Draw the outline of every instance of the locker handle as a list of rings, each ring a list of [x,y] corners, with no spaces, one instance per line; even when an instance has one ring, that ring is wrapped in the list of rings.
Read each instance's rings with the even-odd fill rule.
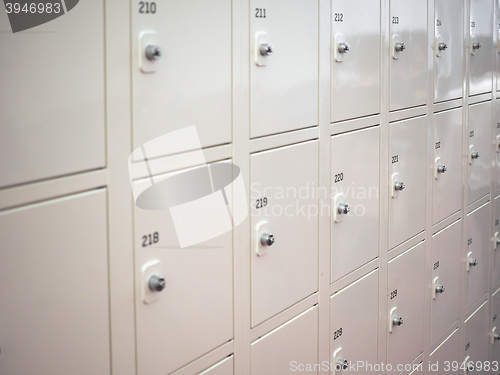
[[[500,341],[500,334],[496,332],[497,328],[496,326],[494,327],[493,328],[491,334],[491,344],[494,345],[495,343],[495,341]]]

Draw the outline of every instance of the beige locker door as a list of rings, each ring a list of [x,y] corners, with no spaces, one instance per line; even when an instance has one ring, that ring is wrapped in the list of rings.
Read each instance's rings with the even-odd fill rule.
[[[0,45],[3,51],[0,55],[0,79],[2,93],[0,103],[1,120],[0,137],[0,187],[15,185],[104,167],[106,163],[105,156],[105,140],[104,11],[104,1],[81,1],[69,12],[49,22],[28,30],[12,34],[4,7],[0,13]]]
[[[106,190],[99,189],[94,191],[48,201],[6,211],[0,213],[0,294],[2,298],[0,309],[0,343],[1,347],[0,374],[21,374],[25,375],[58,374],[86,375],[91,374],[111,374],[109,310]]]

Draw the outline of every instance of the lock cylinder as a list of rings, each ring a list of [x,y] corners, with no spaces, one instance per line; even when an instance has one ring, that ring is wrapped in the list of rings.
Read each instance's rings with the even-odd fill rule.
[[[436,284],[435,288],[435,292],[438,293],[443,293],[445,292],[445,288],[444,286],[440,284]]]
[[[262,56],[268,56],[272,55],[274,51],[274,47],[269,43],[262,43],[259,48],[259,51]]]
[[[350,47],[348,43],[343,42],[338,44],[338,52],[341,53],[347,53],[350,49]]]
[[[397,44],[396,42],[394,47],[396,52],[403,52],[406,48],[406,47],[405,43],[401,42],[398,42]]]
[[[263,246],[270,246],[274,244],[275,240],[275,238],[273,234],[269,233],[263,233],[261,236],[260,241]]]
[[[469,261],[469,265],[472,267],[474,267],[478,265],[478,261],[476,259],[472,258],[470,258]]]
[[[479,42],[473,42],[472,46],[473,50],[477,50],[481,48],[481,43]]]
[[[392,324],[395,326],[399,326],[403,325],[403,318],[398,316],[394,316],[392,319]]]
[[[152,276],[151,276],[148,282],[148,286],[151,291],[156,292],[161,292],[166,286],[166,282],[163,276],[154,275]]]
[[[438,45],[438,49],[441,51],[443,51],[447,49],[448,48],[447,43],[441,42]]]
[[[405,189],[405,185],[404,183],[400,181],[396,181],[394,185],[394,190],[399,191],[403,191]]]
[[[344,371],[348,369],[349,365],[349,364],[347,360],[348,359],[340,358],[336,360],[336,370],[339,371]]]
[[[145,54],[146,58],[150,61],[154,61],[160,59],[162,56],[162,48],[156,45],[148,45],[145,50]]]
[[[341,214],[347,214],[349,213],[351,209],[349,205],[347,204],[340,203],[338,206],[338,213]]]
[[[438,165],[437,170],[438,173],[442,174],[446,172],[447,171],[447,167],[444,165]]]

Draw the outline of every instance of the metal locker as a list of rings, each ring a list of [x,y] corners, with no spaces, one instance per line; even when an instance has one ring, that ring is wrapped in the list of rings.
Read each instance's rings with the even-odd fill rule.
[[[488,267],[491,245],[490,224],[490,205],[489,202],[467,215],[468,241],[467,251],[463,260],[466,276],[466,294],[465,307],[464,311],[468,310],[486,294],[488,287]]]
[[[457,221],[448,227],[435,234],[432,238],[432,261],[433,267],[432,278],[428,284],[430,285],[432,298],[431,305],[431,345],[436,344],[453,324],[459,319],[460,303],[461,300],[459,290],[460,256],[462,240],[461,221]]]
[[[390,138],[389,142],[390,156],[389,196],[390,201],[389,214],[389,227],[390,249],[424,230],[425,226],[425,209],[426,161],[422,156],[426,154],[426,117],[418,117],[398,122],[391,123],[389,127]]]
[[[331,281],[334,281],[360,267],[378,256],[379,217],[379,126],[331,137],[331,156],[332,170],[331,174],[332,196],[331,268],[332,270]],[[358,235],[363,232],[363,236]]]
[[[496,289],[500,286],[500,196],[497,196],[494,200],[494,230],[492,242],[492,247],[494,255],[494,266],[493,283],[492,287]]]
[[[318,219],[319,211],[316,190],[318,183],[318,140],[307,142],[256,153],[251,155],[251,237],[252,326],[255,326],[317,291],[318,287]],[[301,155],[298,163],[297,155]]]
[[[495,121],[493,123],[496,129],[495,136],[493,140],[495,152],[493,156],[495,179],[495,190],[500,189],[500,99],[495,100],[496,111],[494,117]]]
[[[451,110],[438,113],[434,115],[434,134],[433,197],[433,223],[436,224],[456,212],[460,210],[462,198],[462,141],[463,137],[462,126],[462,112],[461,108]]]
[[[457,329],[442,343],[430,354],[429,363],[427,366],[428,375],[440,373],[444,373],[452,375],[457,375],[464,373],[458,369],[459,366],[453,366],[453,363],[460,364],[461,360],[460,355],[460,331]],[[456,371],[452,370],[456,369]]]
[[[491,159],[490,155],[491,143],[491,101],[486,102],[469,106],[469,135],[468,164],[468,204],[472,203],[489,193],[490,185],[490,167]]]
[[[331,98],[332,102],[331,111],[331,122],[380,113],[380,3],[367,0],[334,0],[332,4],[332,54],[331,61],[332,69]],[[356,98],[355,102],[351,98]]]
[[[136,279],[136,308],[137,366],[139,375],[156,375],[170,373],[225,343],[233,338],[233,256],[231,231],[197,245],[181,248],[178,241],[173,219],[168,210],[145,210],[135,206],[134,219]]]
[[[470,29],[468,50],[470,63],[469,92],[470,96],[492,91],[493,65],[492,59],[493,41],[493,0],[470,0],[470,20],[469,29]]]
[[[482,371],[483,369],[479,366],[484,366],[486,361],[488,361],[488,355],[490,343],[490,335],[488,329],[489,324],[488,313],[488,301],[485,301],[465,322],[465,357],[464,361],[465,365],[468,370],[466,373],[478,373],[482,374],[491,373],[488,371]]]
[[[493,39],[494,44],[493,47],[493,53],[495,57],[494,60],[495,64],[494,69],[494,75],[493,80],[496,81],[496,90],[500,92],[500,24],[497,20],[496,25],[494,22],[493,34],[494,32]],[[495,0],[495,19],[500,20],[500,0]]]
[[[106,193],[105,188],[5,211],[0,214],[0,225],[2,232],[0,239],[0,294],[2,298],[0,329],[1,350],[0,373],[29,375],[42,374],[111,374],[109,309]]]
[[[492,350],[491,361],[500,361],[500,289],[493,294],[491,299],[492,307],[491,323],[490,342],[492,346]]]
[[[295,373],[300,374],[318,374],[317,369],[308,368],[307,365],[313,366],[318,363],[318,307],[314,306],[303,313],[296,317],[257,340],[251,344],[251,374],[258,375]]]
[[[233,375],[234,373],[234,356],[232,355],[219,362],[213,366],[199,374],[200,375]]]
[[[133,72],[132,76],[133,96],[133,125],[134,149],[145,142],[169,132],[192,125],[196,126],[203,147],[227,143],[231,142],[232,108],[232,37],[231,0],[214,1],[192,0],[187,6],[185,2],[164,2],[150,9],[140,6],[132,12],[132,52]],[[163,155],[149,155],[150,158]]]
[[[34,29],[13,34],[10,30],[7,12],[0,12],[0,44],[5,52],[0,55],[0,80],[2,84],[2,97],[0,107],[2,122],[0,134],[0,187],[11,186],[105,167],[105,139],[104,8],[103,1],[80,2],[74,9],[53,21],[38,26]]]
[[[423,350],[424,333],[422,329],[424,322],[424,276],[425,242],[422,242],[415,246],[390,261],[388,267],[388,305],[387,362],[395,369],[397,364],[411,364]]]
[[[357,365],[360,363],[377,364],[378,312],[378,270],[375,270],[334,295],[330,299],[330,347],[331,359],[333,366],[337,366],[340,374],[348,371],[339,371],[345,366],[356,366],[355,374],[370,374],[369,368]]]
[[[427,34],[427,3],[417,0],[390,0],[390,7],[390,107],[391,111],[426,104],[427,53],[428,49]]]
[[[463,1],[459,0],[435,0],[435,28],[433,49],[434,57],[434,102],[441,102],[462,97],[463,63]]]
[[[319,56],[318,43],[318,1],[298,0],[251,0],[250,5],[250,67],[250,130],[252,138],[318,125],[318,60]]]

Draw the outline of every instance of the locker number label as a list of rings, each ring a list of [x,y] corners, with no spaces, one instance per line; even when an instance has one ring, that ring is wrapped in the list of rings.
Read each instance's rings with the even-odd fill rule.
[[[157,10],[157,6],[156,2],[144,2],[142,1],[138,3],[139,7],[139,11],[138,9],[139,14],[155,14]]]
[[[335,13],[334,16],[334,21],[337,22],[343,22],[343,17],[344,17],[343,13]]]
[[[499,222],[499,219],[496,219],[495,222],[495,226],[498,226]]]
[[[340,328],[334,332],[334,334],[333,339],[335,340],[341,337],[343,332],[343,330],[344,329]]]
[[[159,242],[159,232],[155,232],[153,233],[142,236],[142,247],[146,247],[150,246]]]
[[[435,149],[440,149],[441,147],[441,142],[436,142],[435,145]]]
[[[255,8],[255,18],[266,18],[266,9],[264,8]]]
[[[471,245],[473,242],[472,238],[469,238],[468,241],[468,245]]]
[[[392,24],[399,24],[400,22],[400,20],[398,16],[393,16],[392,19]]]
[[[396,289],[390,293],[390,298],[391,300],[395,298],[395,296],[396,298],[398,294],[398,290]]]
[[[266,197],[262,197],[264,198],[258,199],[256,201],[256,209],[260,209],[268,205],[268,198]]]
[[[335,174],[334,179],[334,183],[337,183],[343,181],[344,177],[344,173],[337,173],[339,174]]]
[[[436,22],[436,26],[438,27],[442,25],[442,24],[441,20],[437,19]]]
[[[439,269],[440,263],[439,261],[438,261],[434,263],[434,269],[435,271],[438,267]]]
[[[472,27],[470,28],[475,28],[476,26],[476,22],[475,21],[471,21],[470,26]]]
[[[474,137],[475,134],[474,131],[470,131],[470,136],[471,138]]]
[[[394,155],[396,156],[392,156],[392,164],[400,162],[399,161],[399,155]]]

